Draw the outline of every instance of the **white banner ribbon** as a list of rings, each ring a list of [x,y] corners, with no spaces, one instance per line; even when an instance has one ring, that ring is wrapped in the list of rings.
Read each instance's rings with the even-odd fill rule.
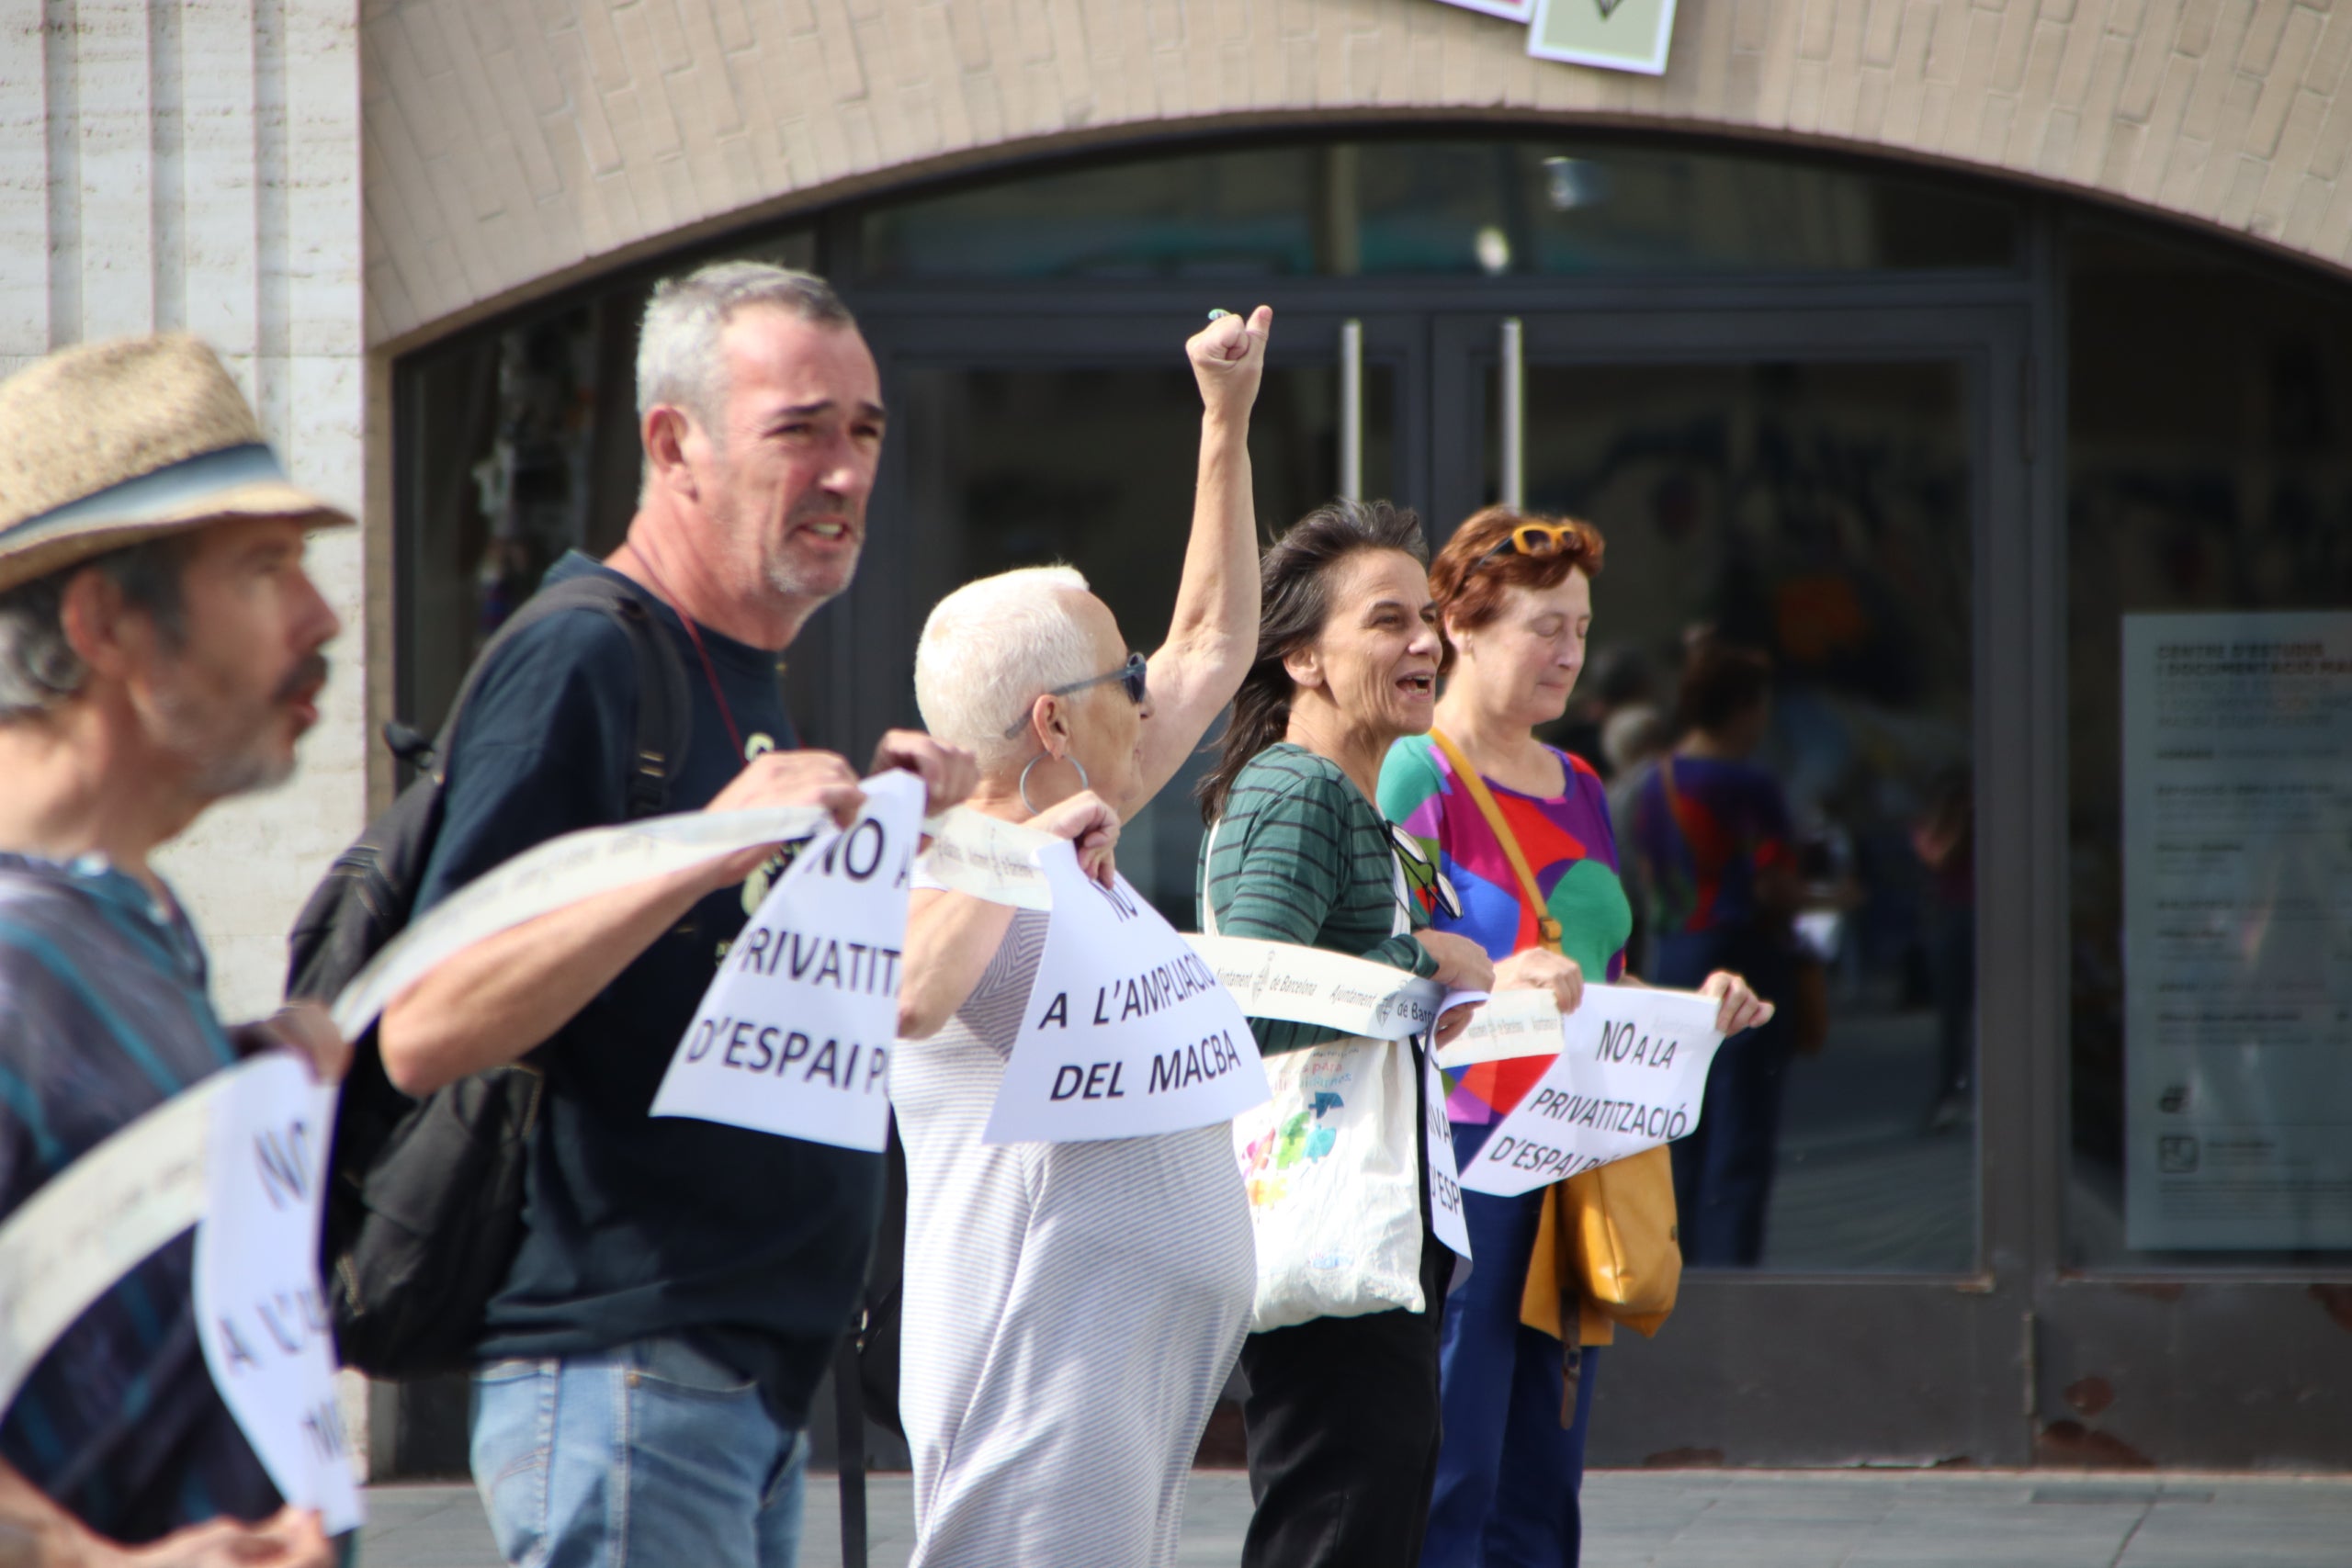
[[[1051,887],[1035,855],[1063,840],[1039,830],[959,807],[931,819],[925,827],[933,836],[919,864],[922,875],[947,890],[965,893],[979,899],[1036,911],[1052,908]]]
[[[802,839],[831,826],[831,817],[819,807],[786,807],[719,813],[683,813],[561,835],[526,851],[457,891],[388,942],[334,999],[332,1014],[346,1039],[356,1040],[374,1022],[385,1005],[441,963],[483,940],[580,901],[754,847]]]
[[[0,1227],[0,1412],[5,1412],[40,1360],[82,1314],[119,1279],[202,1216],[205,1200],[207,1133],[215,1103],[232,1086],[241,1068],[217,1074],[114,1133],[44,1185]]]
[[[1430,1030],[1445,991],[1435,981],[1419,978],[1391,966],[1325,950],[1252,938],[1190,933],[1184,938],[1199,953],[1247,1016],[1287,1021],[1331,1028],[1348,1035],[1399,1040]]]

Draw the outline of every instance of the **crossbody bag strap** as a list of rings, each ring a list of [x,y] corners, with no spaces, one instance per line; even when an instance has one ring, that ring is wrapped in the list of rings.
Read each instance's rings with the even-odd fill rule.
[[[639,679],[637,719],[625,781],[627,816],[630,820],[661,814],[665,807],[669,785],[680,769],[690,734],[690,702],[683,664],[657,625],[645,597],[628,584],[600,576],[567,579],[535,594],[500,627],[469,670],[435,743],[435,776],[446,776],[460,715],[498,653],[526,627],[557,615],[582,610],[599,612],[620,626],[628,639]]]
[[[1683,817],[1682,796],[1677,785],[1674,768],[1675,755],[1670,751],[1659,760],[1658,769],[1664,797],[1673,824],[1678,834],[1691,850],[1694,867],[1698,861],[1698,847],[1690,836]],[[1758,849],[1758,836],[1750,832],[1743,846],[1744,852],[1753,855]]]
[[[1533,910],[1546,945],[1555,952],[1561,949],[1563,931],[1562,924],[1551,915],[1522,850],[1479,772],[1470,762],[1455,744],[1441,731],[1433,728],[1430,735],[1463,783],[1509,860],[1530,908]]]
[[[1210,825],[1204,852],[1201,886],[1201,916],[1204,933],[1212,936],[1219,934],[1211,889],[1216,837],[1224,820],[1221,817]]]

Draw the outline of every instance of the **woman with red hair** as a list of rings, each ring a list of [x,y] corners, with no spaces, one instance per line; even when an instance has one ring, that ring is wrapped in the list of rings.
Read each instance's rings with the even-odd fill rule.
[[[1454,660],[1430,736],[1408,736],[1390,750],[1379,781],[1382,811],[1421,846],[1434,873],[1423,881],[1434,929],[1473,938],[1496,960],[1496,987],[1548,986],[1565,1013],[1577,1007],[1585,980],[1623,981],[1623,948],[1631,926],[1603,783],[1589,763],[1539,741],[1533,730],[1561,717],[1584,663],[1603,540],[1591,525],[1489,507],[1464,522],[1431,565],[1430,581]],[[1589,1311],[1561,1325],[1567,1347],[1521,1321],[1527,1275],[1551,1190],[1511,1198],[1464,1193],[1476,1269],[1447,1302],[1441,1332],[1442,1438],[1422,1568],[1575,1563],[1581,1542],[1577,1495],[1592,1388],[1590,1346],[1608,1341],[1610,1320]],[[1477,1065],[1448,1078],[1457,1162],[1466,1167],[1500,1119],[1550,1064],[1548,1056]],[[1718,1024],[1728,1034],[1770,1014],[1736,974],[1716,973],[1700,988],[1722,1000]],[[1506,847],[1477,796],[1484,792],[1515,844]],[[1566,1365],[1580,1369],[1572,1396],[1566,1389]],[[1515,858],[1539,895],[1531,900]]]

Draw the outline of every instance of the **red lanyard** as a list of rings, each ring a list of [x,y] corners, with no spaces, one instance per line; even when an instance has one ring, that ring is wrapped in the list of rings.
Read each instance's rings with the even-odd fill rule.
[[[738,756],[743,754],[743,741],[694,618],[682,605],[648,552],[633,539],[627,541],[628,547],[645,569],[657,591],[677,615],[684,627],[704,671],[707,682]]]

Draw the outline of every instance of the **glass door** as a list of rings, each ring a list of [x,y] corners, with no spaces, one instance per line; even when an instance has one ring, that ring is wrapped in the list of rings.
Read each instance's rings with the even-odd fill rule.
[[[1980,774],[2004,721],[1989,640],[2001,606],[1998,533],[2024,516],[2016,407],[2022,312],[1991,310],[1911,314],[1872,310],[1459,316],[1436,322],[1432,407],[1453,412],[1434,442],[1438,535],[1496,499],[1589,519],[1608,540],[1586,673],[1558,739],[1636,791],[1652,747],[1674,730],[1679,677],[1693,638],[1703,634],[1763,654],[1772,670],[1770,723],[1751,761],[1783,803],[1804,901],[1783,942],[1818,974],[1828,1021],[1816,1054],[1776,1048],[1709,1112],[1709,1153],[1684,1178],[1698,1201],[1681,1216],[1687,1270],[1678,1315],[1654,1343],[1622,1336],[1598,1387],[1595,1462],[1834,1463],[1866,1458],[2014,1462],[2025,1458],[2026,1298],[2015,1180],[1988,1179],[2026,1163],[2022,1121],[2002,1114],[2025,1090],[2024,1035],[1992,1018],[2001,960],[1979,945],[2008,888],[1978,873],[1978,808],[2009,784]],[[1618,832],[1644,913],[1634,964],[1664,977],[1687,933],[1712,918],[1673,886],[1639,892],[1640,837],[1629,821]]]
[[[1131,646],[1149,651],[1166,636],[1191,520],[1200,430],[1200,398],[1182,345],[1204,314],[1131,309],[1114,317],[1014,314],[899,316],[869,307],[863,320],[882,365],[892,429],[853,615],[840,618],[838,636],[855,636],[861,668],[846,669],[857,728],[912,720],[912,648],[930,606],[962,582],[1015,567],[1059,562],[1076,567],[1115,613]],[[1350,460],[1366,494],[1384,494],[1408,482],[1412,457],[1397,450],[1397,404],[1413,344],[1390,322],[1349,325],[1339,316],[1281,310],[1250,433],[1257,523],[1266,536],[1340,490]],[[1199,818],[1190,789],[1208,759],[1200,756],[1122,833],[1121,870],[1181,929],[1192,929]],[[1352,353],[1360,373],[1351,404],[1345,365]]]

